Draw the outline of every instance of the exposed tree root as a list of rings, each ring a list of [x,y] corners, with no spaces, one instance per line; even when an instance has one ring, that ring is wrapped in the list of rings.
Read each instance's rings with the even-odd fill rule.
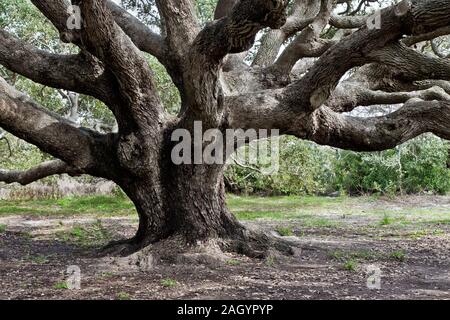
[[[180,264],[203,265],[213,267],[223,264],[237,254],[256,259],[265,259],[276,256],[293,256],[299,249],[296,243],[279,238],[258,230],[243,229],[238,235],[230,239],[210,239],[191,244],[186,241],[184,236],[180,235],[175,235],[148,245],[138,242],[134,239],[114,242],[108,245],[100,251],[100,256],[111,258],[116,265],[139,267],[142,271],[153,267],[157,264]]]
[[[260,230],[245,229],[237,238],[234,238],[226,242],[228,246],[225,247],[224,250],[234,252],[253,258],[264,259],[268,257],[271,253],[276,252],[280,254],[289,256],[295,254],[294,248],[297,244],[268,234]]]
[[[132,239],[127,239],[116,241],[111,242],[104,247],[98,252],[99,256],[124,257],[129,256],[145,248],[147,243],[143,242],[140,242],[135,238],[130,238]]]

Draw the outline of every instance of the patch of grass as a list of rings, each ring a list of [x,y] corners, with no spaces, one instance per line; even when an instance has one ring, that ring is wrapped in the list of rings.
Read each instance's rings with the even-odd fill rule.
[[[117,295],[117,299],[120,300],[131,300],[131,298],[130,294],[129,294],[125,292],[119,292]]]
[[[303,197],[295,196],[271,197],[261,197],[229,195],[227,202],[232,212],[241,220],[248,220],[265,219],[274,220],[297,219],[301,218],[306,213],[314,213],[319,209],[323,209],[335,207],[347,199],[346,197],[334,198],[307,196]]]
[[[434,236],[442,236],[446,235],[446,232],[445,231],[440,229],[435,229],[437,230],[433,230],[431,234]]]
[[[64,282],[59,282],[54,285],[54,288],[60,290],[65,290],[69,288],[67,282],[63,281]]]
[[[235,211],[237,210],[233,211],[238,219],[241,220],[249,221],[261,219],[276,220],[281,220],[289,218],[289,215],[285,213],[280,212],[260,211],[257,210],[253,211]]]
[[[28,240],[32,240],[33,239],[33,235],[29,232],[22,232],[21,235],[24,239]]]
[[[418,240],[424,237],[426,237],[430,235],[430,231],[425,229],[421,229],[423,230],[416,230],[411,233],[409,237],[414,240]]]
[[[16,215],[27,214],[44,215],[45,211],[30,207],[31,206],[20,206],[10,205],[10,204],[9,200],[8,203],[3,204],[0,208],[0,215]]]
[[[267,266],[272,268],[273,267],[274,267],[277,262],[276,257],[274,255],[271,255],[267,256],[264,262]]]
[[[438,225],[450,225],[450,219],[442,219],[440,220],[435,220],[427,222],[426,223]]]
[[[6,232],[7,226],[4,224],[0,224],[0,233],[2,233]]]
[[[352,252],[350,256],[354,259],[365,260],[367,260],[366,261],[375,259],[379,257],[379,254],[376,252],[369,250],[359,250]]]
[[[25,258],[33,263],[41,265],[46,264],[50,261],[49,260],[48,257],[42,255],[38,255],[36,256],[27,256],[29,257]]]
[[[409,237],[414,240],[419,240],[422,238],[430,236],[442,236],[446,235],[446,232],[444,230],[440,229],[418,229],[420,230],[415,230],[409,234]]]
[[[363,250],[348,251],[338,250],[333,251],[329,253],[330,257],[331,257],[336,260],[341,262],[352,261],[371,261],[382,257],[382,254],[379,253],[371,250],[367,250],[363,249]]]
[[[397,250],[399,251],[394,251],[389,254],[389,257],[394,260],[401,262],[402,262],[406,261],[407,257],[406,252],[403,250]]]
[[[178,284],[178,282],[176,280],[168,278],[161,280],[160,284],[164,287],[167,288],[172,288],[177,286]]]
[[[6,216],[9,215],[22,215],[45,216],[57,215],[64,216],[71,215],[88,214],[104,216],[123,216],[132,215],[136,213],[134,206],[130,200],[126,198],[117,196],[92,196],[88,197],[69,197],[57,200],[35,200],[23,201],[19,200],[9,201],[2,201],[0,208],[0,215]]]
[[[241,264],[242,263],[238,260],[234,259],[230,259],[226,261],[226,264],[232,266],[236,266]]]
[[[127,199],[122,197],[102,196],[93,196],[91,197],[81,197],[65,198],[57,201],[56,204],[60,207],[67,211],[70,211],[76,213],[83,213],[90,212],[99,214],[114,215],[127,215],[135,213],[134,205]]]
[[[349,259],[343,263],[342,268],[347,271],[354,272],[356,272],[358,269],[358,263],[357,261],[353,259]]]
[[[102,272],[101,274],[100,272],[100,277],[103,278],[110,278],[114,276],[114,273],[112,272]]]
[[[68,242],[74,243],[81,246],[86,247],[97,247],[105,244],[111,240],[111,235],[107,229],[102,225],[101,221],[97,221],[96,223],[90,225],[84,226],[74,226],[71,230],[59,232],[57,234],[58,238],[63,241]]]
[[[380,222],[379,224],[382,226],[387,226],[392,224],[393,222],[392,218],[387,214],[385,214],[383,218]]]
[[[294,236],[295,234],[292,227],[287,227],[279,226],[276,228],[276,232],[281,235],[281,236],[286,237]]]

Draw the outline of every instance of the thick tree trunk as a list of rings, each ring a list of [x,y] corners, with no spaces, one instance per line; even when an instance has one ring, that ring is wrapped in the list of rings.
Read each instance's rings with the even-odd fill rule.
[[[182,166],[171,168],[167,186],[168,190],[169,204],[171,207],[171,226],[175,232],[181,232],[188,242],[193,243],[196,241],[211,238],[226,238],[233,237],[242,232],[244,228],[240,224],[227,208],[226,203],[225,189],[223,181],[222,166],[215,166],[199,165],[197,166]]]
[[[121,186],[136,206],[139,217],[139,227],[135,236],[129,240],[112,243],[105,248],[104,253],[109,254],[126,256],[157,243],[170,239],[179,239],[188,247],[195,247],[212,241],[224,251],[231,251],[253,257],[261,258],[266,256],[270,249],[274,248],[285,253],[292,253],[289,245],[260,231],[249,230],[243,226],[227,208],[222,165],[186,165],[176,166],[169,160],[163,163],[159,171],[163,173],[159,179],[125,179]]]

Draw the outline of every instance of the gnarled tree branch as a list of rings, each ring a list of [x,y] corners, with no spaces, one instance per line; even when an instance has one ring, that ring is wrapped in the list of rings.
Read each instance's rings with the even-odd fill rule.
[[[120,127],[123,121],[142,124],[157,123],[161,118],[163,113],[162,104],[158,95],[154,81],[152,72],[145,58],[131,40],[115,22],[110,10],[107,8],[105,0],[77,0],[72,3],[80,5],[83,21],[82,37],[83,45],[87,47],[89,51],[105,63],[108,69],[110,69],[117,79],[118,85],[120,90],[121,102],[116,114]],[[132,115],[128,112],[131,110],[135,111]]]
[[[384,9],[381,13],[382,28],[370,28],[366,26],[341,41],[326,52],[304,77],[286,88],[285,104],[290,105],[301,110],[314,110],[322,106],[336,86],[343,75],[351,68],[365,64],[373,59],[368,55],[397,41],[405,34],[419,34],[423,32],[430,32],[450,23],[450,3],[446,1],[404,1],[395,6]],[[426,12],[437,10],[440,12],[435,16]]]
[[[0,64],[13,72],[20,74],[38,83],[55,88],[68,90],[93,96],[105,102],[109,102],[115,94],[111,88],[114,84],[113,75],[103,69],[93,57],[82,53],[75,55],[63,55],[53,54],[36,48],[11,35],[4,30],[0,30]]]
[[[64,174],[68,174],[74,176],[84,173],[80,170],[70,166],[66,163],[60,160],[55,160],[42,163],[28,170],[23,171],[17,170],[4,170],[0,169],[0,181],[9,184],[14,183],[18,183],[22,185],[27,185],[31,183],[50,176],[55,175]]]
[[[0,79],[0,126],[14,135],[38,147],[53,156],[64,161],[72,167],[94,174],[103,170],[107,170],[107,161],[99,166],[98,160],[105,157],[100,155],[108,149],[108,137],[96,133],[85,129],[79,129],[63,118],[40,107],[34,102],[26,96],[7,84],[1,77]]]
[[[386,116],[370,118],[358,118],[336,113],[325,107],[321,108],[314,112],[308,120],[297,127],[295,126],[288,132],[301,138],[310,140],[320,144],[356,151],[380,151],[392,148],[424,133],[431,132],[444,139],[450,139],[450,129],[448,125],[450,121],[450,101],[424,101],[412,99],[397,111]]]
[[[332,9],[333,9],[334,1],[330,0],[321,0],[320,11],[318,15],[311,24],[300,33],[286,48],[278,59],[273,68],[279,74],[289,74],[292,69],[298,60],[303,57],[319,56],[329,48],[330,41],[320,39],[320,34],[328,23]]]
[[[196,16],[194,4],[192,0],[156,0],[156,4],[161,15],[162,15],[166,32],[166,42],[170,49],[180,61],[187,54],[192,43],[200,30],[200,26]]]
[[[193,119],[204,120],[207,126],[216,126],[222,120],[223,104],[222,106],[223,92],[219,82],[219,74],[221,63],[227,54],[238,53],[248,50],[253,44],[257,32],[266,27],[278,28],[286,23],[286,15],[285,11],[287,4],[286,0],[267,1],[263,0],[242,0],[235,4],[231,12],[226,16],[206,26],[197,36],[191,48],[186,65],[187,71],[184,77],[184,82],[186,86],[186,91],[190,93],[186,102],[189,112],[183,114],[189,123]]]
[[[287,39],[305,28],[310,24],[313,23],[320,8],[320,0],[309,0],[305,1],[301,0],[296,0],[293,5],[293,9],[286,22],[280,29],[270,31],[265,35],[261,41],[261,45],[255,58],[253,65],[264,67],[271,65],[277,57],[282,45]]]
[[[139,49],[154,56],[164,65],[170,63],[167,58],[170,58],[170,52],[164,40],[161,36],[154,32],[137,18],[110,0],[107,0],[107,6],[111,11],[116,22]]]

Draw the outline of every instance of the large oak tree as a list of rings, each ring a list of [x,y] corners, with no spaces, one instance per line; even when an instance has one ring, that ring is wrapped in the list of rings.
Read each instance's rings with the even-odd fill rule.
[[[163,30],[160,35],[110,0],[31,0],[33,4],[50,20],[59,32],[62,41],[76,45],[80,53],[69,55],[59,55],[40,50],[13,36],[4,30],[0,30],[0,64],[12,71],[43,85],[91,96],[105,103],[115,116],[119,129],[117,133],[104,134],[79,127],[41,107],[0,78],[0,127],[46,152],[56,159],[24,172],[0,170],[0,181],[26,184],[51,175],[66,173],[73,175],[87,174],[112,180],[120,186],[135,204],[139,217],[139,228],[134,238],[109,245],[110,252],[126,255],[163,240],[176,238],[187,244],[214,241],[225,250],[232,250],[252,256],[262,256],[273,246],[281,250],[290,249],[285,244],[267,235],[245,229],[226,208],[223,178],[224,165],[190,164],[175,165],[170,157],[174,144],[171,137],[175,129],[194,130],[194,122],[201,121],[204,131],[211,129],[279,129],[281,133],[335,147],[360,151],[376,151],[391,148],[428,131],[446,139],[450,137],[450,61],[443,54],[432,56],[419,51],[413,46],[450,33],[450,0],[406,0],[382,10],[376,18],[357,14],[364,2],[353,12],[349,9],[343,14],[335,14],[335,5],[352,1],[321,0],[219,0],[214,21],[202,27],[196,14],[194,0],[156,0]],[[155,56],[165,68],[181,95],[181,112],[175,117],[165,111],[157,92],[153,73],[143,52]],[[397,111],[380,117],[358,118],[346,114],[357,106],[404,104]],[[82,29],[68,29],[69,9],[70,4],[81,7]],[[252,48],[261,30],[266,30],[252,64],[244,63],[246,52]]]

